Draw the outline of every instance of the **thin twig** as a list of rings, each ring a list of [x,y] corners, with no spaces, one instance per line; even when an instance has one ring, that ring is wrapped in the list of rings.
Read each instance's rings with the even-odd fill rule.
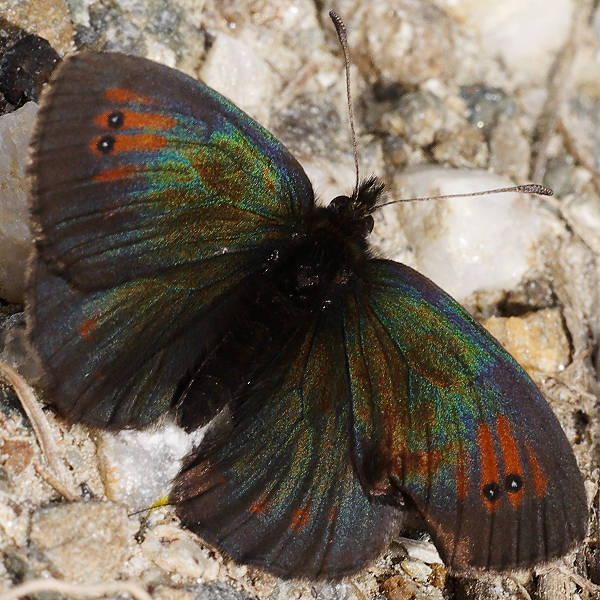
[[[34,458],[32,463],[36,471],[46,482],[66,499],[73,502],[77,501],[81,499],[81,494],[73,491],[70,486],[65,486],[64,482],[50,469],[41,464],[39,461]]]
[[[67,596],[72,596],[78,598],[89,598],[105,596],[113,594],[126,593],[136,600],[152,600],[152,596],[143,588],[139,584],[129,581],[120,581],[116,582],[84,585],[49,578],[32,580],[14,587],[0,595],[0,600],[16,600],[21,597],[47,591],[54,592]]]
[[[71,501],[80,497],[74,490],[72,479],[63,462],[57,445],[54,439],[52,430],[31,388],[17,372],[5,363],[0,362],[0,376],[13,388],[21,403],[25,412],[31,423],[43,454],[50,468],[60,483],[60,489],[56,488],[63,496],[65,491],[71,490],[66,497]],[[48,479],[49,484],[54,486]]]

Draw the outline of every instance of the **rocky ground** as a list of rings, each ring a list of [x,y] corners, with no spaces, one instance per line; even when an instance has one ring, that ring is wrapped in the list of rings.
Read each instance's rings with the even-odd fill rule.
[[[584,475],[591,509],[589,536],[584,546],[555,566],[512,576],[460,576],[447,571],[429,541],[400,538],[371,568],[339,583],[288,582],[227,561],[179,525],[171,507],[139,512],[162,499],[192,442],[170,422],[141,433],[107,434],[64,422],[49,409],[44,411],[66,473],[62,488],[49,474],[48,457],[10,385],[3,387],[0,483],[0,589],[46,577],[82,584],[135,580],[157,600],[272,598],[365,599],[568,599],[600,597],[600,571],[598,549],[598,347],[600,331],[600,12],[590,1],[396,0],[313,2],[306,0],[239,1],[231,0],[0,0],[0,166],[0,359],[14,367],[34,386],[40,377],[26,347],[22,307],[26,262],[31,249],[24,167],[44,68],[32,85],[22,85],[19,68],[33,55],[50,71],[53,53],[18,44],[29,33],[45,38],[60,56],[85,48],[139,54],[181,70],[217,89],[274,133],[303,164],[323,202],[351,190],[355,178],[342,57],[328,11],[333,8],[344,18],[347,28],[361,174],[381,176],[390,200],[443,193],[470,192],[530,181],[543,182],[555,190],[554,198],[511,195],[390,206],[377,213],[373,240],[379,254],[412,265],[452,294],[500,339],[538,383],[565,429]],[[55,600],[57,592],[43,592],[35,597]]]

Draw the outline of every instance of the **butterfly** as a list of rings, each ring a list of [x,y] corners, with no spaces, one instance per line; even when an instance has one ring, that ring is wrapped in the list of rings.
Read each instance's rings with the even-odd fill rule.
[[[420,512],[445,563],[452,569],[520,570],[562,556],[584,538],[588,513],[583,483],[572,450],[557,420],[532,380],[490,334],[438,286],[408,266],[377,257],[367,242],[384,187],[375,177],[361,182],[352,193],[318,206],[310,181],[299,163],[274,136],[212,89],[175,70],[138,57],[86,52],[65,58],[43,95],[32,144],[30,169],[35,248],[27,284],[28,336],[45,372],[45,385],[52,402],[68,420],[104,429],[144,428],[170,410],[187,431],[210,423],[206,436],[175,479],[171,499],[183,524],[235,561],[253,565],[285,578],[334,579],[355,572],[377,558],[397,532],[405,505]]]

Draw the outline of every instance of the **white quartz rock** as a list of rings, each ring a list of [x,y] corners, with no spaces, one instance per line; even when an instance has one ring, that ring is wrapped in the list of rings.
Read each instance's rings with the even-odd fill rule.
[[[414,250],[414,267],[427,276],[458,300],[466,298],[475,291],[499,291],[515,288],[534,263],[536,245],[543,229],[542,215],[524,195],[516,193],[502,194],[460,199],[405,203],[398,205],[403,214],[401,220],[408,243]],[[434,195],[475,192],[514,185],[509,180],[487,172],[422,166],[402,173],[407,197],[426,197]]]

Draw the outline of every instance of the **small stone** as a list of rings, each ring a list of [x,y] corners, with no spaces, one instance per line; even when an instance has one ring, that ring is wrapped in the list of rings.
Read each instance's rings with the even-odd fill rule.
[[[28,441],[16,439],[8,439],[3,441],[0,447],[0,454],[3,459],[3,465],[9,475],[17,475],[26,469],[31,463],[33,459],[34,453],[30,443]]]
[[[381,590],[387,600],[443,600],[443,595],[441,590],[428,585],[422,585],[415,581],[404,575],[392,576],[381,584]]]
[[[490,159],[489,166],[494,172],[504,174],[518,181],[526,181],[529,173],[531,154],[529,142],[515,120],[502,116],[495,127],[491,130],[489,143],[490,151]]]
[[[26,580],[35,578],[36,575],[33,570],[22,550],[15,548],[7,548],[3,550],[3,565],[12,582],[15,584],[19,584]]]
[[[358,600],[356,587],[349,582],[345,581],[339,582],[317,582],[311,586],[311,595],[317,600]]]
[[[90,27],[94,33],[97,40],[103,40],[102,50],[112,52],[121,52],[129,54],[145,55],[147,50],[146,39],[141,29],[126,16],[120,13],[114,8],[107,9],[99,3],[95,3],[90,6],[89,18],[90,20]]]
[[[481,85],[473,85],[460,87],[460,95],[465,102],[468,113],[468,120],[474,126],[482,130],[487,137],[501,115],[513,116],[516,112],[516,105],[512,102],[507,94],[500,88]]]
[[[401,136],[407,141],[416,146],[427,146],[433,143],[437,132],[441,130],[444,124],[444,109],[442,101],[436,96],[429,92],[416,92],[402,95],[397,103],[394,111],[383,115],[379,126],[386,134],[393,134]]]
[[[568,220],[569,224],[572,228],[594,252],[600,253],[600,198],[596,189],[591,186],[587,186],[582,192],[569,199],[562,208],[564,214],[568,216]]]
[[[406,559],[401,562],[401,567],[410,577],[419,582],[424,583],[428,582],[433,572],[432,568],[427,565],[423,562],[419,560]]]
[[[487,166],[488,156],[488,148],[483,135],[481,131],[471,126],[465,121],[464,126],[444,131],[438,135],[431,149],[433,156],[437,162],[459,167],[482,168]]]
[[[196,537],[188,531],[171,525],[159,525],[147,533],[142,544],[142,550],[157,566],[173,576],[182,580],[195,581],[199,579],[213,580],[218,576],[220,568],[219,563],[216,559],[208,557],[207,553],[199,544]]]
[[[410,560],[422,563],[443,565],[443,563],[436,548],[433,543],[426,541],[416,540],[408,538],[400,538],[400,544],[407,552]]]
[[[31,34],[34,34],[49,41],[50,45],[62,54],[70,49],[73,35],[73,26],[69,15],[70,2],[63,0],[0,0],[0,14],[12,24]]]
[[[47,40],[35,35],[27,35],[14,44],[12,48],[4,54],[0,63],[0,90],[4,95],[7,101],[19,108],[29,101],[37,102],[44,84],[49,80],[50,76],[60,60],[58,53],[51,47]]]
[[[53,571],[61,578],[82,583],[92,583],[116,579],[123,570],[126,562],[132,551],[131,545],[133,538],[126,512],[122,507],[109,503],[84,502],[86,503],[65,504],[40,510],[33,515],[30,536],[30,540],[34,547],[50,564]]]
[[[0,467],[0,491],[7,494],[11,494],[14,490],[11,478],[7,472],[3,467]]]
[[[111,500],[125,505],[132,510],[140,510],[148,508],[167,495],[172,481],[181,468],[181,459],[191,451],[193,442],[191,437],[173,423],[167,421],[164,425],[141,431],[123,431],[116,434],[106,432],[99,435],[98,454],[107,497]]]
[[[154,600],[194,600],[195,598],[194,594],[187,590],[183,589],[178,589],[169,587],[162,585],[164,586],[157,586],[153,591],[152,596]]]
[[[356,31],[366,31],[366,40],[360,43],[351,35],[351,47],[356,55],[366,54],[372,65],[384,81],[400,81],[411,84],[416,84],[430,78],[438,78],[445,82],[452,79],[458,69],[456,50],[459,31],[454,20],[443,10],[432,3],[413,0],[402,0],[392,4],[385,2],[371,2],[358,8],[359,17],[363,22],[362,26],[356,26]],[[351,34],[353,29],[351,21],[346,25]]]
[[[564,370],[570,360],[570,347],[563,325],[562,317],[559,308],[548,308],[520,317],[493,317],[484,321],[483,324],[502,344],[524,369],[530,373],[534,372],[553,373]]]
[[[553,190],[555,196],[563,197],[576,191],[575,176],[575,159],[570,155],[565,156],[555,157],[548,161],[544,175],[543,184]]]
[[[214,581],[202,585],[196,586],[190,590],[196,600],[253,600],[253,598],[246,593],[220,581]]]
[[[579,10],[574,0],[553,0],[550,10],[547,0],[504,0],[500,3],[496,0],[455,0],[444,3],[448,11],[468,29],[478,35],[482,41],[482,48],[488,55],[499,57],[518,79],[528,85],[533,86],[544,82],[556,54],[567,40],[569,34],[574,11]]]

